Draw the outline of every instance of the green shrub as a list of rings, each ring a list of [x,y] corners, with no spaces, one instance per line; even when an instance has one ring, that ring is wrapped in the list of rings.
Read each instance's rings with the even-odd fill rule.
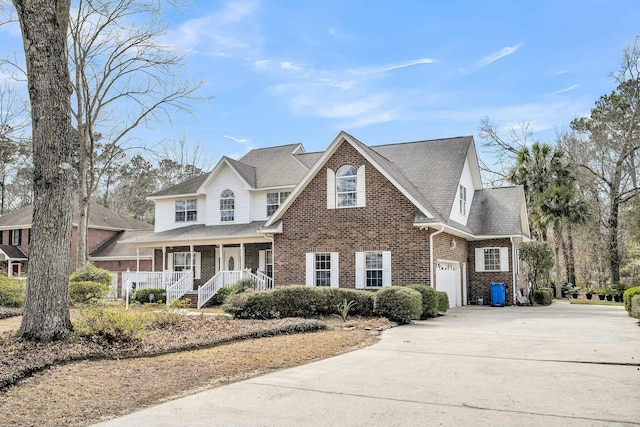
[[[629,312],[629,315],[635,318],[636,318],[640,319],[640,294],[635,294],[631,299],[631,308]]]
[[[109,286],[103,283],[92,281],[74,281],[69,283],[69,294],[70,302],[75,305],[78,304],[85,304],[95,300],[99,300],[105,297],[109,291]]]
[[[438,313],[436,298],[437,300],[437,291],[429,286],[420,284],[412,284],[407,287],[417,291],[421,293],[422,301],[422,314],[420,318],[424,320],[425,319],[436,317]],[[448,309],[448,302],[447,307]]]
[[[640,286],[636,286],[628,289],[624,292],[623,300],[626,311],[630,313],[631,312],[632,298],[635,294],[640,294]]]
[[[533,297],[535,304],[542,305],[546,306],[551,304],[553,300],[553,289],[544,287],[545,288],[539,288],[534,291]]]
[[[12,307],[16,308],[24,306],[26,289],[25,282],[19,279],[4,276],[0,276],[0,307]]]
[[[70,282],[98,282],[110,286],[112,282],[113,278],[111,273],[107,270],[101,268],[95,267],[92,263],[88,263],[83,267],[78,269],[72,273],[69,279]]]
[[[443,314],[447,312],[449,308],[449,302],[448,295],[446,292],[440,291],[436,291],[436,303],[437,313],[439,314]]]
[[[129,342],[141,339],[143,332],[154,314],[149,311],[141,310],[127,310],[120,304],[101,303],[88,306],[78,311],[78,318],[74,323],[74,333],[79,336],[87,338],[94,342],[112,344]]]
[[[216,293],[212,299],[214,304],[219,305],[224,304],[228,297],[237,293],[237,289],[234,285],[229,287],[224,287],[219,289]]]
[[[374,310],[375,293],[363,290],[345,289],[328,287],[313,288],[322,295],[325,300],[321,304],[319,308],[319,314],[327,315],[336,314],[340,314],[337,306],[345,300],[350,301],[354,301],[354,304],[349,311],[351,315],[367,317],[372,317]]]
[[[286,317],[310,317],[324,315],[341,314],[338,305],[346,300],[355,302],[351,306],[349,312],[352,315],[369,316],[373,315],[374,299],[374,294],[367,291],[358,291],[349,289],[329,288],[323,287],[319,288],[296,285],[282,286],[267,291],[249,292],[232,294],[227,298],[222,310],[239,318],[247,318],[262,319]]]
[[[149,303],[166,303],[166,290],[157,288],[152,288],[148,289],[140,289],[135,292],[134,296],[134,300],[142,304]],[[153,295],[153,299],[151,301],[149,297],[151,295]]]
[[[388,318],[390,320],[402,324],[410,323],[413,319],[420,319],[422,312],[422,300],[420,292],[407,287],[391,286],[382,289],[376,293],[375,300],[375,311],[377,315]]]
[[[239,280],[232,286],[236,289],[236,293],[241,293],[243,292],[256,290],[257,284],[256,280],[251,278],[244,278]]]

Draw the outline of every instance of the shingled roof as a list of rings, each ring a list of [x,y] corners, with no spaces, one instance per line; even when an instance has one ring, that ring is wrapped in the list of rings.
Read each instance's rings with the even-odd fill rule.
[[[467,226],[476,235],[494,236],[497,235],[518,235],[522,234],[529,235],[528,230],[523,230],[520,214],[525,203],[524,191],[522,186],[513,186],[509,187],[493,188],[480,190],[475,193],[470,210]]]
[[[153,230],[153,225],[128,217],[119,214],[101,205],[91,202],[90,209],[89,228],[97,228],[123,230]],[[0,229],[26,228],[31,227],[33,212],[33,206],[29,205],[0,217]],[[74,203],[73,220],[73,224],[77,226],[79,215],[79,208],[77,203]]]

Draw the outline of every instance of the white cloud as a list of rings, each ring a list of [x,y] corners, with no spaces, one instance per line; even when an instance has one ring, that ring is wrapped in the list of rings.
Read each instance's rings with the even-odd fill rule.
[[[429,64],[435,62],[435,60],[428,58],[421,59],[413,60],[402,63],[396,64],[390,64],[381,66],[377,66],[365,68],[354,69],[348,71],[353,74],[366,75],[370,74],[383,73],[396,70],[414,66],[418,65]]]
[[[250,140],[245,138],[240,138],[229,135],[223,135],[224,138],[240,144],[246,144],[250,142]]]
[[[550,94],[559,94],[571,91],[579,87],[581,85],[575,84],[566,88],[555,91]]]
[[[298,72],[298,71],[302,71],[304,69],[302,67],[295,65],[291,62],[289,61],[285,61],[280,63],[280,68],[284,70],[290,70]]]
[[[506,47],[483,58],[477,65],[478,68],[481,68],[491,64],[502,58],[510,55],[517,51],[522,45],[522,42],[516,45],[511,47]]]

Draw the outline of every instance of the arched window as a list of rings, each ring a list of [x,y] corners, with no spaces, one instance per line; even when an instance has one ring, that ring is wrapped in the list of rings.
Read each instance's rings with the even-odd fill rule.
[[[235,218],[234,211],[235,213],[235,197],[233,191],[226,189],[221,193],[220,200],[220,208],[221,222],[233,222]]]
[[[336,185],[337,207],[350,207],[357,206],[357,191],[358,187],[357,170],[354,166],[346,165],[338,169],[336,176]]]

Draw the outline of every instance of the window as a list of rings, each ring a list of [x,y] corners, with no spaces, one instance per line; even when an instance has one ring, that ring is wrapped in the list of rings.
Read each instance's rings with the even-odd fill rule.
[[[221,193],[220,200],[220,206],[221,222],[231,222],[235,220],[235,197],[233,191],[226,189]]]
[[[273,278],[273,251],[271,250],[265,250],[265,274],[270,277]]]
[[[356,289],[376,289],[391,285],[391,251],[372,251],[370,252],[356,252]]]
[[[489,247],[485,248],[475,248],[475,267],[477,272],[490,272],[509,271],[509,253],[507,247]]]
[[[197,199],[189,199],[187,200],[176,200],[175,205],[175,222],[190,222],[197,221]]]
[[[327,167],[327,208],[329,209],[366,206],[365,200],[366,196],[365,185],[365,166],[363,165],[356,169],[354,166],[346,165],[339,168],[337,174],[331,169]]]
[[[316,253],[306,253],[306,286],[325,286],[338,287],[339,271],[338,265],[339,261],[338,252],[320,252]]]
[[[365,267],[366,279],[365,286],[375,288],[383,286],[382,277],[383,269],[382,256],[382,252],[367,252],[365,255]]]
[[[289,196],[290,192],[275,192],[271,193],[267,193],[267,216],[271,216],[277,209],[285,200]]]
[[[177,271],[192,270],[191,253],[189,252],[177,252],[173,254],[173,271]]]
[[[9,244],[13,246],[20,246],[22,242],[22,230],[18,229],[14,229],[16,230],[9,230]]]
[[[355,167],[348,165],[341,167],[338,171],[336,177],[336,185],[337,207],[352,207],[357,206],[357,171]]]
[[[314,286],[331,286],[331,260],[330,253],[316,253],[315,256],[315,265]]]
[[[466,215],[466,204],[467,200],[466,189],[463,185],[459,185],[459,194],[460,204],[459,208],[462,215]]]
[[[168,254],[168,269],[171,271],[186,271],[193,270],[193,275],[194,279],[200,279],[201,252],[193,252],[193,260],[191,252],[175,252]]]

